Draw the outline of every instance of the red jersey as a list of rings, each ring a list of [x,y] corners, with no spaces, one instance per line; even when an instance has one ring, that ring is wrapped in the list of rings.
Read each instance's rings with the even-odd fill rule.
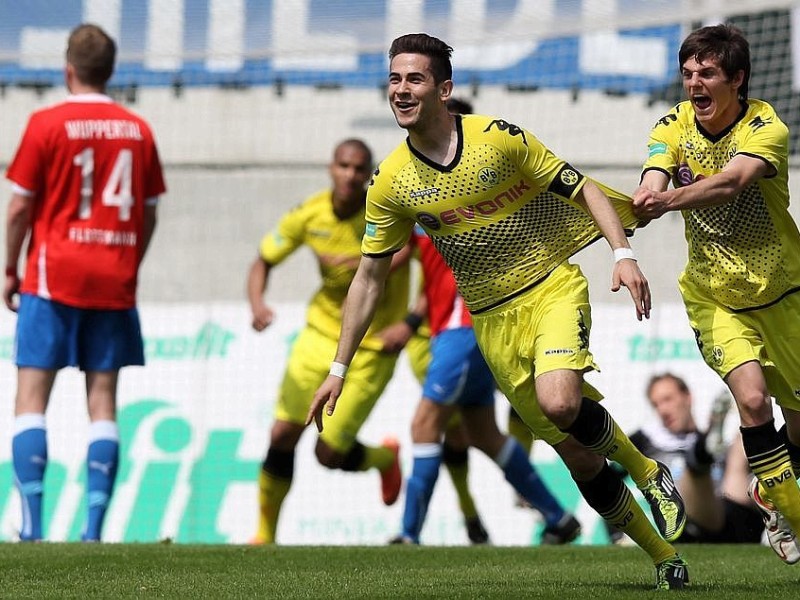
[[[101,94],[82,94],[69,97],[67,101],[33,113],[7,174],[19,193],[30,194],[33,205],[31,233],[28,243],[26,266],[20,291],[80,308],[107,309],[126,309],[135,306],[137,275],[144,248],[144,210],[146,202],[154,202],[165,190],[161,165],[152,133],[145,121]]]
[[[428,317],[432,338],[443,330],[472,326],[471,316],[458,292],[455,279],[451,271],[429,237],[421,227],[415,225],[410,242],[418,247],[422,270],[424,291],[428,305]]]

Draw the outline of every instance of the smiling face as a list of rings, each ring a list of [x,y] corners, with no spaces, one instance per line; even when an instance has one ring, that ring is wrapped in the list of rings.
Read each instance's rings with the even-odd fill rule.
[[[391,61],[387,93],[390,105],[399,126],[407,130],[420,132],[425,130],[429,124],[442,116],[447,117],[448,112],[445,104],[452,90],[452,81],[447,80],[437,84],[431,66],[431,60],[428,56],[412,53],[403,53],[395,56]]]
[[[712,134],[717,134],[733,123],[741,110],[738,93],[744,77],[744,71],[739,71],[732,77],[728,77],[720,66],[719,60],[710,57],[698,63],[697,57],[692,56],[683,63],[681,70],[683,85],[688,99],[692,104],[697,120],[705,130]]]

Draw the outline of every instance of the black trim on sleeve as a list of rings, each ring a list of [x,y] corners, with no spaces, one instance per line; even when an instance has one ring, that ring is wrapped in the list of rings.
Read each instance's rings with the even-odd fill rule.
[[[578,170],[574,168],[568,163],[564,163],[556,175],[550,183],[548,191],[570,200],[573,198],[581,183],[585,178]]]
[[[772,163],[762,156],[756,154],[745,152],[737,152],[738,155],[746,156],[752,158],[759,159],[764,162],[769,166],[772,171],[772,173],[764,177],[767,179],[773,178],[778,175],[778,171]]]
[[[381,258],[394,255],[395,253],[399,252],[401,248],[397,248],[399,249],[395,249],[380,253],[366,253],[362,252],[363,256],[371,258]]]
[[[640,182],[641,183],[645,174],[649,171],[654,170],[659,171],[665,174],[668,178],[670,181],[672,178],[672,174],[670,174],[667,170],[660,167],[646,167],[642,172],[639,183]]]

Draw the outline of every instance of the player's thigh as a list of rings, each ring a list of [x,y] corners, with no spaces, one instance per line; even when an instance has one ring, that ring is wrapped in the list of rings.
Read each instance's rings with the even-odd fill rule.
[[[323,430],[320,437],[324,443],[334,450],[344,454],[351,448],[359,431],[370,414],[392,376],[398,355],[363,349],[358,350],[349,367],[342,394],[337,401],[336,408],[333,415],[323,414]]]
[[[756,311],[751,315],[756,322],[763,339],[769,363],[765,369],[765,375],[770,393],[775,396],[779,405],[784,409],[792,411],[800,411],[800,320],[800,293],[793,293],[769,308]]]
[[[473,325],[476,337],[481,350],[499,388],[508,399],[522,420],[534,433],[537,437],[552,445],[562,441],[568,436],[559,430],[542,412],[535,392],[533,354],[532,348],[536,325],[534,321],[535,307],[531,305],[529,292],[501,306],[473,316]]]
[[[122,310],[83,310],[78,337],[78,366],[85,371],[115,371],[126,366],[144,364],[144,349],[139,316],[136,308]]]
[[[78,362],[78,333],[80,325],[80,310],[29,294],[21,294],[17,318],[15,349],[15,361],[17,366],[48,370],[55,370],[68,366],[75,366]]]
[[[275,410],[275,419],[300,425],[304,423],[315,392],[327,376],[332,359],[335,355],[337,342],[313,329],[306,327],[300,333],[293,343],[284,375],[279,390]]]
[[[737,367],[751,361],[757,361],[763,366],[770,365],[763,339],[753,322],[745,313],[735,313],[694,293],[691,289],[684,289],[684,300],[690,325],[694,332],[698,347],[704,362],[723,379]]]
[[[482,356],[473,331],[469,326],[440,332],[431,340],[431,360],[423,387],[423,396],[436,403],[444,405],[458,404],[463,406],[476,404],[489,405],[493,404],[494,383],[491,373]]]
[[[589,342],[592,321],[587,282],[578,265],[565,264],[553,271],[550,276],[536,287],[534,299],[536,327],[533,345],[535,374],[537,378],[543,374],[553,371],[564,370],[582,372],[597,369],[589,348]]]
[[[421,386],[424,382],[429,364],[431,359],[430,350],[430,336],[425,334],[421,330],[411,337],[405,348],[405,349],[413,374]]]

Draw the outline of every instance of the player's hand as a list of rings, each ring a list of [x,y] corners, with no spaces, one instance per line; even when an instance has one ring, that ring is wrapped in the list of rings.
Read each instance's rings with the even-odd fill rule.
[[[390,353],[398,353],[405,347],[413,335],[413,329],[404,321],[400,321],[385,328],[377,333],[377,337],[383,342],[383,351]]]
[[[18,309],[18,303],[14,297],[18,295],[20,286],[20,280],[18,274],[6,274],[3,295],[4,301],[8,309],[16,313]]]
[[[632,208],[636,217],[642,221],[647,221],[661,217],[663,214],[669,211],[669,197],[667,193],[653,190],[640,186],[633,194]]]
[[[651,308],[651,295],[648,281],[639,268],[636,260],[626,258],[615,263],[612,278],[612,283],[611,292],[617,292],[623,286],[627,287],[636,308],[637,318],[640,322],[643,316],[649,319]]]
[[[344,379],[330,374],[316,392],[306,418],[305,425],[308,426],[314,419],[318,431],[322,433],[323,427],[323,418],[322,413],[324,408],[327,415],[331,416],[334,412],[337,401],[342,392],[344,384]]]
[[[262,305],[253,309],[252,327],[257,331],[262,331],[272,324],[274,317],[274,311],[267,306],[263,304]]]

